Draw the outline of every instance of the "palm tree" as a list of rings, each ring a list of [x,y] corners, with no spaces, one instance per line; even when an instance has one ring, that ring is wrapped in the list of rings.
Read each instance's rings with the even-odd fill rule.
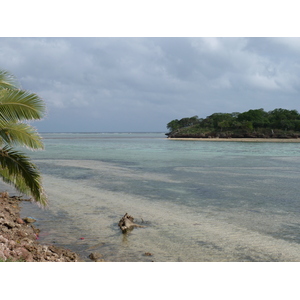
[[[20,192],[32,197],[33,201],[46,207],[47,201],[46,196],[44,192],[41,180],[41,176],[39,171],[34,163],[30,161],[30,158],[23,153],[15,149],[16,146],[23,146],[32,150],[43,149],[44,145],[40,136],[34,127],[28,124],[28,121],[39,120],[45,115],[45,103],[38,95],[18,88],[17,83],[13,75],[6,71],[0,69],[0,175],[4,182],[11,184]]]

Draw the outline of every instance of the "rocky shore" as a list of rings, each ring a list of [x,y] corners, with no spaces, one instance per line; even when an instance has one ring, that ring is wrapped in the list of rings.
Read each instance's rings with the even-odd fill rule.
[[[175,131],[177,132],[166,133],[166,136],[171,139],[175,138],[180,139],[178,138],[193,139],[229,139],[227,140],[234,139],[246,139],[269,140],[283,140],[281,141],[288,140],[298,140],[300,139],[300,135],[295,133],[284,133],[279,134],[279,133],[275,134],[257,133],[242,133],[244,132],[236,133],[215,132],[205,133],[184,133],[179,131],[179,132]]]
[[[15,197],[9,197],[7,193],[2,193],[0,196],[0,261],[3,262],[7,261],[18,262],[76,262],[81,260],[78,255],[70,250],[51,245],[43,245],[38,242],[39,234],[39,229],[35,228],[33,225],[34,220],[30,218],[20,218],[20,209],[19,204],[22,199]]]
[[[273,143],[271,142],[278,143],[300,143],[300,139],[292,138],[287,139],[271,138],[217,138],[219,137],[215,138],[209,137],[211,138],[168,138],[169,140],[188,141],[206,141],[225,142],[262,142]]]

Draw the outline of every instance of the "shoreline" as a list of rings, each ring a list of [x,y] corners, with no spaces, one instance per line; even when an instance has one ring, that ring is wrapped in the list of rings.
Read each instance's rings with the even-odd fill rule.
[[[290,139],[262,138],[167,138],[168,140],[183,141],[198,141],[217,142],[252,142],[259,143],[263,142],[272,143],[300,143],[300,139]]]
[[[40,244],[38,240],[40,230],[36,228],[31,224],[35,222],[35,220],[27,217],[25,218],[20,218],[20,205],[21,201],[28,201],[17,197],[10,197],[4,193],[0,197],[0,262],[77,262],[82,261],[77,253],[65,248],[52,245],[53,244]]]

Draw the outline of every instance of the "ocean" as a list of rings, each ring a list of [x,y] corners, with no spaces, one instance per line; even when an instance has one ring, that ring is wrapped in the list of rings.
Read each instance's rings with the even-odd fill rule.
[[[43,133],[45,151],[27,152],[40,169],[49,202],[48,209],[42,209],[33,203],[22,202],[22,217],[28,216],[37,219],[35,226],[41,230],[40,242],[66,247],[78,253],[84,261],[91,261],[87,256],[94,251],[102,254],[105,261],[118,262],[212,262],[300,261],[300,143],[278,143],[187,141],[170,140],[162,133]],[[119,221],[126,212],[134,217],[137,223],[144,226],[123,234],[118,226]]]

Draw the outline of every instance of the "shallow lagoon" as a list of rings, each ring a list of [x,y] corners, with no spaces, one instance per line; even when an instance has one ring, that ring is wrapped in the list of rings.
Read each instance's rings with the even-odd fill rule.
[[[54,243],[78,252],[84,260],[91,261],[86,257],[92,252],[101,252],[106,261],[287,261],[300,261],[300,203],[299,199],[300,153],[298,143],[263,143],[180,141],[168,140],[163,133],[102,133],[56,134],[49,133],[43,134],[46,151],[29,153],[42,172],[50,204],[48,210],[42,210],[35,205],[28,203],[23,203],[22,215],[37,218],[36,226],[41,229],[40,241],[44,243]],[[135,229],[124,236],[116,224],[126,212],[135,217],[136,221],[146,227]],[[145,252],[151,252],[153,256],[146,256]]]

